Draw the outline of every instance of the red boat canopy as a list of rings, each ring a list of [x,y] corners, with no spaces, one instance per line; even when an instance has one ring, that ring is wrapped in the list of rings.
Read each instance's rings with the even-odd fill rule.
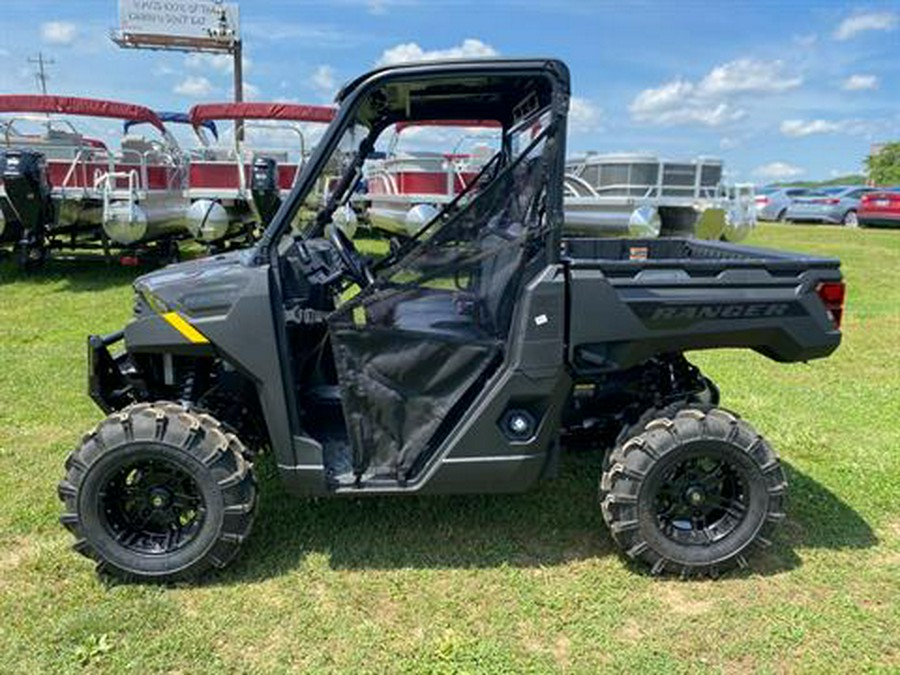
[[[139,105],[103,100],[75,97],[51,95],[0,95],[0,112],[23,113],[51,113],[133,120],[151,124],[161,131],[165,131],[164,125],[152,110]]]
[[[334,108],[325,106],[282,103],[248,102],[240,103],[219,103],[201,104],[193,106],[189,112],[190,122],[196,126],[207,120],[248,119],[260,119],[283,120],[330,123],[333,119],[336,112]]]
[[[394,126],[398,133],[409,127],[416,126],[460,127],[473,127],[496,128],[501,128],[501,122],[494,120],[483,120],[448,119],[446,120],[424,120],[399,122]]]

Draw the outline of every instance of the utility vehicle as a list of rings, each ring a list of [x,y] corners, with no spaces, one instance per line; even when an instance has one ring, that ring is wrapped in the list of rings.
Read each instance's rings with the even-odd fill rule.
[[[250,533],[259,494],[252,463],[263,448],[272,453],[282,480],[298,495],[372,496],[521,491],[556,472],[562,439],[579,438],[607,450],[598,474],[601,513],[619,547],[657,573],[707,574],[745,563],[751,547],[769,543],[769,528],[784,518],[786,481],[775,451],[747,422],[718,407],[718,390],[683,355],[687,350],[745,346],[778,361],[804,361],[826,356],[837,349],[844,291],[838,261],[757,249],[731,243],[676,239],[562,239],[564,160],[570,74],[557,60],[478,60],[384,67],[348,83],[338,95],[336,116],[259,242],[249,249],[171,266],[136,279],[135,317],[120,333],[89,337],[89,391],[108,415],[69,457],[59,491],[76,548],[110,574],[137,580],[178,580],[230,562]],[[419,120],[494,119],[502,129],[500,148],[460,194],[411,237],[373,264],[332,221],[351,198],[379,135],[394,124]],[[307,202],[320,174],[336,155],[346,163],[326,202]]]

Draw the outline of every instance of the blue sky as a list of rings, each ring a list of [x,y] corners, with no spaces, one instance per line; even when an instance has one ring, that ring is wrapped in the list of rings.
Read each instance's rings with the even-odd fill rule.
[[[555,56],[566,60],[573,74],[573,98],[568,151],[650,151],[671,157],[714,155],[724,158],[732,180],[763,182],[775,179],[823,178],[859,170],[871,142],[900,138],[900,3],[820,2],[590,2],[586,0],[519,0],[515,2],[398,0],[240,1],[248,97],[326,103],[342,82],[379,63],[441,56]],[[121,50],[109,41],[108,32],[117,25],[118,3],[114,0],[4,0],[0,44],[0,92],[35,92],[33,69],[25,60],[40,50],[52,59],[50,89],[54,93],[116,98],[161,109],[186,109],[196,101],[229,99],[231,78],[229,60],[179,53]]]

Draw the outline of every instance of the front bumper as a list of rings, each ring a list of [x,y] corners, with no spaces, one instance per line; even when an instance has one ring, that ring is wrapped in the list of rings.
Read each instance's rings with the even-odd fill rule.
[[[127,353],[123,352],[115,356],[110,353],[109,347],[124,339],[124,330],[102,336],[94,335],[88,336],[88,391],[91,398],[106,414],[123,408],[136,400],[135,393],[141,383],[136,377],[137,373]]]

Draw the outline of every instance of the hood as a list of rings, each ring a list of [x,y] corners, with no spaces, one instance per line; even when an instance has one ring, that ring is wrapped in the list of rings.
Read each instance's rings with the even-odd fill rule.
[[[254,272],[245,262],[250,259],[246,251],[237,251],[168,266],[162,269],[139,277],[133,285],[138,296],[156,312],[178,311],[188,316],[199,317],[226,313],[249,283]]]

